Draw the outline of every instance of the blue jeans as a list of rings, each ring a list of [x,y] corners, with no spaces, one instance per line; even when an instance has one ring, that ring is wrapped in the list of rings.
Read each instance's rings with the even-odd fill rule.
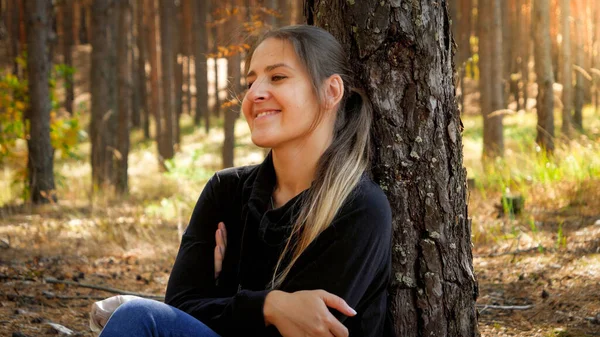
[[[195,318],[184,312],[161,302],[145,299],[136,299],[125,303],[119,307],[117,309],[110,318],[101,333],[100,337],[132,336],[149,337],[186,337],[190,336],[199,337],[219,337],[219,335]]]

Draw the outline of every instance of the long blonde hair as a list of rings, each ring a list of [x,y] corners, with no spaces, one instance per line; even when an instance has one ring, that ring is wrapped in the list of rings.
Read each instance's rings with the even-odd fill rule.
[[[323,100],[321,86],[324,80],[335,74],[339,75],[344,83],[344,96],[340,103],[336,118],[333,141],[318,161],[315,178],[303,201],[298,217],[276,265],[271,283],[271,289],[278,288],[287,277],[293,265],[313,240],[330,225],[341,207],[359,182],[362,175],[369,166],[370,150],[370,130],[372,118],[372,110],[369,102],[364,93],[356,88],[346,56],[340,43],[328,32],[318,27],[301,25],[285,27],[266,33],[255,45],[256,47],[267,38],[274,38],[291,42],[297,55],[306,68],[311,78],[314,90],[319,100]],[[318,123],[322,116],[322,110],[315,122]],[[289,262],[284,263],[289,255]],[[251,59],[252,52],[248,55]],[[250,63],[248,58],[246,65]]]

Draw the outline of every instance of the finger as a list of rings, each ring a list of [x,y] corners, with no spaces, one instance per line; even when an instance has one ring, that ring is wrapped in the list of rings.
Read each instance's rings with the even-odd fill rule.
[[[336,337],[347,337],[349,336],[349,332],[347,328],[336,318],[332,315],[331,314],[330,321],[330,332]]]
[[[327,306],[333,308],[337,310],[341,313],[347,316],[352,316],[356,315],[356,311],[352,308],[341,298],[333,294],[324,291],[321,293],[321,297],[324,301]]]
[[[224,248],[228,247],[227,246],[227,231],[224,223],[222,222],[220,223],[219,224],[219,228],[221,231],[222,237],[224,244]]]
[[[218,277],[222,269],[222,260],[223,262],[221,251],[219,247],[220,246],[215,246],[214,257],[215,275],[215,279]]]
[[[216,245],[218,246],[221,251],[221,256],[224,257],[226,251],[226,247],[224,242],[223,241],[223,237],[221,229],[217,229],[217,230],[215,234]]]

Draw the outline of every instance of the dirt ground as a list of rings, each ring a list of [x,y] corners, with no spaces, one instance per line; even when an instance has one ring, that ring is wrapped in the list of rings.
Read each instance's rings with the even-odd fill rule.
[[[86,288],[86,284],[159,295],[163,294],[178,245],[177,225],[157,219],[144,219],[145,226],[140,226],[142,211],[131,205],[116,204],[91,212],[87,208],[51,205],[33,211],[21,209],[4,210],[0,225],[0,336],[56,336],[57,330],[48,323],[61,324],[80,336],[94,336],[88,325],[90,304],[96,300],[111,296],[111,292]],[[474,265],[477,275],[480,293],[478,301],[479,327],[481,336],[600,336],[600,213],[600,201],[596,200],[560,211],[536,210],[536,231],[522,229],[526,222],[522,219],[496,218],[494,207],[487,202],[471,201],[473,222],[486,221],[485,226],[493,226],[492,222],[510,228],[506,233],[520,231],[517,235],[474,246]],[[51,284],[48,278],[79,283],[79,285]],[[526,310],[510,310],[509,306],[527,306]],[[561,237],[557,237],[559,221],[563,229]]]

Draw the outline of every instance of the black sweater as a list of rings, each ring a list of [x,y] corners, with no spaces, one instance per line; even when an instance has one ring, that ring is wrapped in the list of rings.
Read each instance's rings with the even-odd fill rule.
[[[263,306],[275,266],[298,212],[305,190],[278,209],[270,209],[270,199],[276,180],[271,155],[260,165],[226,169],[215,174],[207,183],[196,205],[185,233],[168,284],[165,302],[186,312],[198,319],[222,336],[281,336],[273,325],[267,328],[264,323]],[[330,226],[315,239],[295,263],[279,290],[289,292],[320,289],[341,296],[358,314],[348,318],[331,308],[335,316],[349,329],[351,337],[388,335],[390,321],[386,320],[388,288],[391,274],[391,210],[383,191],[365,174],[358,185],[337,214]],[[214,280],[214,264],[215,232],[220,221],[225,222],[228,243],[219,279]]]

